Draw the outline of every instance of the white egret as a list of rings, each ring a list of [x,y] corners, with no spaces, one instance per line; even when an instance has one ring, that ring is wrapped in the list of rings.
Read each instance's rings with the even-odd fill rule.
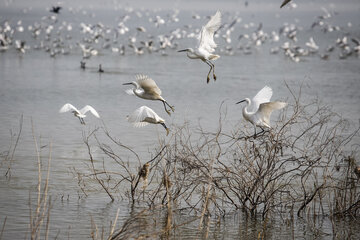
[[[140,55],[144,54],[144,52],[143,47],[137,47],[137,46],[133,44],[129,44],[129,47],[133,48],[134,52],[136,55]]]
[[[313,53],[317,52],[319,48],[319,47],[315,42],[313,38],[314,37],[310,37],[309,41],[304,44],[309,48],[311,49],[309,50]]]
[[[87,116],[85,115],[89,110],[95,117],[100,118],[99,114],[97,112],[92,106],[88,105],[84,106],[83,108],[79,110],[71,104],[69,103],[68,103],[64,105],[63,106],[59,111],[61,113],[71,111],[74,115],[76,117],[79,119],[81,124],[85,125],[85,122],[83,118],[84,118]]]
[[[26,41],[17,40],[15,42],[15,48],[22,53],[25,53],[25,47],[26,49],[25,42]]]
[[[125,85],[133,85],[135,88],[125,91],[129,94],[133,95],[133,94],[141,98],[151,100],[157,100],[162,101],[163,104],[166,112],[170,115],[171,115],[170,111],[166,108],[166,105],[170,107],[170,108],[174,113],[174,107],[169,105],[168,103],[161,95],[162,92],[156,84],[154,80],[145,75],[140,74],[135,76],[136,81],[134,81],[127,83],[122,84]]]
[[[270,116],[273,110],[278,110],[284,108],[288,103],[278,101],[270,102],[270,99],[273,93],[271,87],[266,86],[258,92],[252,100],[252,101],[248,98],[236,103],[237,104],[247,101],[247,106],[243,107],[242,112],[244,118],[253,124],[255,132],[254,137],[256,137],[256,125],[262,129],[262,133],[264,131],[263,127],[271,129],[270,122]],[[251,106],[250,111],[247,107]]]
[[[221,14],[218,10],[215,15],[211,17],[211,18],[206,25],[202,27],[202,29],[198,38],[199,40],[199,47],[195,50],[191,48],[180,50],[177,52],[182,52],[186,51],[188,58],[193,59],[200,59],[211,67],[207,76],[207,83],[209,83],[210,78],[209,76],[212,70],[213,74],[214,81],[216,80],[216,76],[214,70],[215,67],[211,60],[217,60],[220,56],[213,53],[218,45],[214,41],[214,34],[219,28],[221,24]]]
[[[169,130],[165,124],[165,120],[160,117],[150,108],[146,106],[142,106],[134,111],[131,115],[127,116],[127,120],[131,123],[132,123],[134,127],[143,127],[149,124],[149,123],[154,124],[161,124],[165,129],[167,133],[166,135],[167,135],[169,134]]]

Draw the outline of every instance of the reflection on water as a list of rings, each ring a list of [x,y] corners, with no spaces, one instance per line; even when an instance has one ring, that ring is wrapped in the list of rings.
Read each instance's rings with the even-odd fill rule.
[[[127,146],[137,153],[141,164],[155,157],[157,148],[171,137],[166,138],[161,126],[150,126],[140,129],[132,128],[125,117],[144,104],[156,111],[174,131],[185,123],[189,124],[189,132],[197,137],[199,125],[208,132],[217,131],[221,102],[226,110],[226,118],[223,123],[223,132],[232,133],[241,124],[252,130],[251,126],[242,124],[241,109],[234,103],[246,97],[252,96],[265,85],[271,86],[277,94],[272,99],[293,102],[285,83],[295,90],[303,85],[303,99],[313,99],[316,95],[325,104],[355,125],[359,117],[359,59],[356,52],[341,60],[342,48],[336,47],[327,61],[320,58],[331,44],[335,46],[337,39],[348,35],[346,44],[354,48],[355,44],[350,38],[358,38],[359,25],[358,4],[355,0],[339,5],[326,1],[320,3],[308,1],[308,5],[299,3],[296,9],[278,9],[280,2],[273,6],[250,3],[247,11],[240,3],[226,2],[223,13],[223,22],[229,24],[239,18],[231,34],[231,43],[227,42],[225,25],[215,40],[219,46],[217,51],[222,57],[216,61],[217,81],[206,84],[207,65],[199,61],[191,61],[175,50],[195,45],[197,40],[189,35],[197,32],[215,10],[222,7],[215,1],[211,1],[206,9],[199,9],[204,3],[195,4],[200,20],[196,13],[180,2],[173,3],[181,10],[178,14],[166,3],[161,10],[140,10],[130,11],[127,4],[109,3],[99,6],[98,2],[81,2],[77,5],[65,1],[62,10],[55,21],[47,17],[52,16],[44,7],[19,2],[5,1],[0,4],[0,22],[3,32],[6,20],[14,28],[25,27],[23,32],[17,30],[13,35],[14,40],[25,40],[28,47],[24,55],[15,49],[15,41],[8,50],[0,51],[0,140],[0,229],[4,225],[3,239],[19,239],[32,235],[29,226],[29,208],[36,212],[38,197],[38,166],[36,149],[40,151],[42,167],[42,191],[45,184],[48,157],[51,152],[51,165],[49,179],[49,195],[51,199],[49,238],[88,239],[93,231],[100,239],[103,231],[109,233],[118,209],[119,214],[114,232],[120,238],[147,236],[151,238],[243,238],[247,239],[264,238],[278,239],[299,238],[358,237],[358,223],[350,219],[293,217],[288,214],[274,214],[266,221],[234,209],[221,218],[221,214],[206,215],[201,223],[203,227],[199,230],[201,213],[188,210],[180,211],[174,205],[170,215],[167,207],[131,207],[123,193],[129,189],[111,189],[116,201],[110,203],[108,195],[92,176],[88,151],[83,138],[99,127],[97,138],[90,141],[91,152],[98,171],[106,169],[114,174],[105,184],[111,184],[115,175],[123,171],[116,162],[112,161],[98,148],[99,142],[112,146],[116,152],[121,148],[108,139],[103,130],[107,129],[117,142]],[[147,101],[127,95],[123,83],[134,80],[134,75],[139,73],[147,74],[157,82],[165,99],[175,106],[175,113],[168,117],[160,102]],[[278,54],[270,54],[271,49],[292,40],[281,34],[279,42],[271,40],[274,32],[278,34],[285,22],[296,25],[297,41],[291,43],[305,48],[305,44],[312,36],[320,48],[318,53],[301,56],[300,62],[296,63],[280,49]],[[86,60],[86,70],[79,68],[83,56],[78,43],[89,43],[92,34],[82,32],[81,23],[96,25],[95,29],[105,26],[105,37],[100,37],[89,44],[99,50],[99,54]],[[101,121],[90,115],[86,117],[87,125],[83,126],[70,114],[58,114],[59,107],[68,102],[81,106],[89,104],[99,111]],[[141,41],[153,40],[155,47],[160,50],[138,56],[128,45],[132,42],[130,37],[136,37],[136,46],[141,46]],[[325,32],[321,25],[311,29],[311,24],[325,13],[320,7],[326,7],[333,17],[323,20],[327,26],[341,26],[339,31]],[[123,150],[120,158],[137,174],[138,160],[130,150]],[[173,40],[175,49],[168,47],[160,49],[159,35],[169,36],[179,33],[181,38]],[[267,38],[261,46],[252,43],[254,34],[261,24]],[[126,14],[131,17],[124,23],[130,30],[123,35],[119,34],[124,27],[120,24]],[[155,26],[156,15],[170,22],[159,26]],[[54,27],[46,40],[46,26],[51,23]],[[42,31],[38,37],[33,37],[34,29],[40,25]],[[45,232],[47,214],[45,210],[44,222],[41,235]],[[146,27],[146,34],[134,29],[140,26]],[[67,52],[52,53],[53,48],[63,49]],[[120,55],[116,48],[120,49],[125,46],[125,55]],[[161,8],[156,1],[153,5],[144,8]],[[98,73],[99,63],[105,72]],[[19,122],[23,115],[23,124],[21,128]],[[114,28],[119,31],[118,35],[114,35]],[[15,146],[20,129],[21,135]],[[33,138],[37,138],[37,148]]]

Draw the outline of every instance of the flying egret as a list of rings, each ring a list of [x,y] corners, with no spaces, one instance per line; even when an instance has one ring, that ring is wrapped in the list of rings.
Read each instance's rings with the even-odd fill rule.
[[[122,84],[125,85],[134,85],[135,88],[131,89],[128,89],[126,92],[131,95],[135,95],[141,98],[151,100],[157,100],[162,101],[163,104],[166,112],[170,115],[171,115],[170,111],[166,108],[166,105],[170,107],[170,108],[174,113],[174,107],[169,105],[167,101],[161,96],[161,91],[157,85],[156,84],[154,80],[145,75],[140,74],[135,76],[136,81],[134,81],[127,83]]]
[[[167,135],[169,134],[169,130],[165,124],[165,120],[160,117],[150,108],[146,106],[141,106],[141,107],[135,110],[131,115],[127,116],[127,120],[131,123],[132,123],[134,127],[143,127],[149,124],[149,123],[154,124],[160,124],[166,129]]]
[[[278,110],[284,108],[288,103],[278,101],[270,102],[270,99],[273,93],[271,87],[266,86],[260,90],[251,101],[249,98],[245,98],[245,99],[236,103],[237,104],[247,101],[247,105],[242,109],[242,114],[245,119],[253,124],[255,132],[254,137],[256,137],[256,126],[260,127],[263,131],[260,133],[264,132],[263,126],[264,127],[271,129],[270,122],[270,116],[273,110]],[[247,108],[251,105],[250,110]]]
[[[200,59],[204,62],[210,66],[210,69],[207,76],[207,83],[209,83],[210,78],[209,76],[212,70],[213,74],[214,81],[216,80],[216,76],[214,70],[215,67],[211,60],[217,60],[220,56],[213,53],[217,46],[214,40],[214,34],[219,28],[221,24],[221,14],[218,10],[215,15],[211,17],[211,18],[205,26],[203,26],[198,38],[199,42],[198,48],[195,50],[191,48],[180,50],[177,52],[187,52],[188,58],[193,59]]]
[[[99,114],[97,112],[92,106],[88,105],[84,106],[83,108],[79,110],[71,104],[69,103],[68,103],[64,105],[63,106],[59,111],[61,113],[71,111],[74,115],[76,117],[79,119],[81,124],[85,125],[85,122],[83,118],[84,118],[87,116],[85,115],[89,110],[95,117],[100,118]]]

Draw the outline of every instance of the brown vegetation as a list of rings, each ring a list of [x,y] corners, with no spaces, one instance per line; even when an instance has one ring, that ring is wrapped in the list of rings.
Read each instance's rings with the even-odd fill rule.
[[[172,215],[173,211],[191,213],[198,222],[199,230],[209,229],[209,219],[223,216],[230,212],[240,210],[251,216],[262,216],[262,219],[267,219],[273,214],[278,214],[284,219],[293,220],[295,214],[299,217],[320,216],[359,216],[360,199],[356,160],[357,147],[349,146],[353,139],[359,137],[359,127],[352,129],[349,123],[316,100],[302,105],[301,90],[296,94],[289,90],[292,96],[289,106],[281,113],[273,129],[265,132],[255,138],[250,136],[245,125],[236,126],[230,133],[223,131],[222,123],[226,118],[226,112],[221,106],[218,130],[214,132],[208,132],[200,127],[195,134],[186,123],[182,126],[173,126],[171,139],[160,141],[153,158],[143,161],[134,151],[117,140],[104,127],[104,132],[112,145],[101,143],[95,135],[100,132],[99,128],[83,139],[89,150],[91,164],[89,169],[92,174],[78,173],[81,187],[94,178],[114,202],[114,195],[120,199],[128,199],[132,206],[139,206],[149,210],[166,205],[167,218],[166,229],[171,229],[184,223],[174,222]],[[101,170],[94,165],[89,140],[92,136],[96,140],[96,144],[104,153],[106,161],[113,160],[120,166],[117,170],[107,171],[104,159]],[[114,238],[120,239],[124,232],[135,220],[126,221]],[[139,188],[141,181],[143,186]]]

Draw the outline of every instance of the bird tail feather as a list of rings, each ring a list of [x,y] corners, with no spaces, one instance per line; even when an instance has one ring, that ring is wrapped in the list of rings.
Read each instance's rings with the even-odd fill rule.
[[[209,58],[211,60],[215,60],[219,58],[220,58],[220,56],[215,54],[211,54]]]

